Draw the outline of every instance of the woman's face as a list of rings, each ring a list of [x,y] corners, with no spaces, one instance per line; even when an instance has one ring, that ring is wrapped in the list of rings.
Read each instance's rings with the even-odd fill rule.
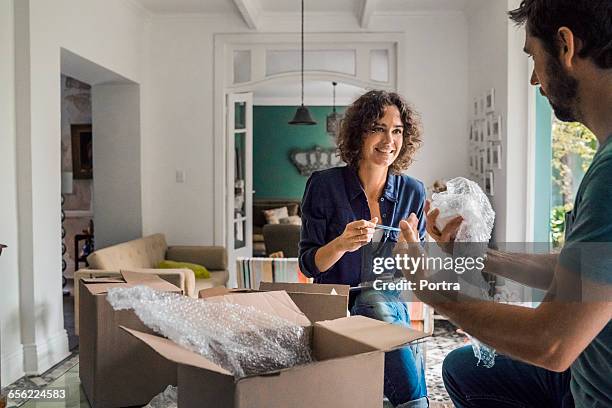
[[[374,123],[364,136],[363,140],[362,155],[360,164],[379,166],[387,168],[393,163],[398,156],[402,146],[403,140],[403,125],[398,108],[394,105],[385,107],[382,117]]]

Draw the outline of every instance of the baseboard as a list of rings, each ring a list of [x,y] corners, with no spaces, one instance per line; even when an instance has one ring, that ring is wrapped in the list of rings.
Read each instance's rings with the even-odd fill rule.
[[[37,343],[31,344],[26,344],[23,346],[24,352],[24,370],[26,375],[40,375],[69,356],[68,336],[66,330],[61,330],[57,334]]]
[[[1,355],[0,358],[1,382],[0,387],[5,387],[24,376],[24,368],[23,370],[24,356],[23,347],[19,345],[18,349],[10,353]]]

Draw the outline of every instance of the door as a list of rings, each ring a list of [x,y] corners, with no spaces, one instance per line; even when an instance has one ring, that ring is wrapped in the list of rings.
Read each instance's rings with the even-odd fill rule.
[[[252,93],[232,93],[227,95],[227,155],[226,186],[227,196],[226,207],[227,211],[226,236],[226,247],[228,251],[228,268],[230,272],[230,286],[236,286],[236,258],[241,257],[250,257],[252,253],[252,198],[253,194],[252,185],[252,151],[253,133],[252,122],[253,100]]]

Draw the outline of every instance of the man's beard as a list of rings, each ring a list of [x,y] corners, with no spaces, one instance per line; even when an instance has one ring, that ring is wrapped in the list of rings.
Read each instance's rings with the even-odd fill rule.
[[[563,122],[575,122],[580,120],[580,115],[578,109],[578,81],[566,72],[558,60],[554,56],[550,56],[547,70],[548,84],[545,97],[547,97],[552,107],[556,117]]]

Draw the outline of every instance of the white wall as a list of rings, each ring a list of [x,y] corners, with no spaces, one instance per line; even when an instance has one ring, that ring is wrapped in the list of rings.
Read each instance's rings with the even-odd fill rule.
[[[184,16],[168,17],[154,17],[151,29],[150,73],[147,100],[148,107],[143,142],[144,224],[145,233],[165,232],[170,244],[212,244],[214,222],[213,211],[213,144],[215,139],[224,135],[213,135],[213,37],[215,33],[233,33],[245,31],[243,22],[237,17]],[[465,175],[467,170],[467,25],[463,12],[391,16],[374,16],[369,31],[388,32],[403,32],[405,48],[399,52],[406,70],[399,73],[400,91],[423,115],[425,144],[409,173],[430,185],[438,178]],[[307,18],[307,31],[312,32],[361,32],[355,19],[321,15],[316,18]],[[259,32],[294,32],[299,26],[299,15],[278,15],[269,21],[264,18]],[[174,180],[177,168],[186,172],[186,182],[180,185]]]
[[[17,142],[20,266],[20,300],[25,372],[30,374],[41,373],[67,355],[67,337],[63,325],[61,279],[60,188],[60,48],[64,48],[135,82],[142,81],[143,75],[145,47],[146,15],[123,0],[92,1],[60,0],[50,2],[46,0],[19,0],[18,4],[16,49],[20,51],[16,58],[17,104]]]
[[[495,88],[496,94],[495,104],[496,113],[503,115],[502,136],[502,170],[495,170],[495,194],[491,202],[496,212],[496,238],[498,242],[516,242],[525,241],[526,237],[528,159],[527,154],[528,91],[529,85],[527,58],[522,52],[525,30],[516,28],[508,18],[507,11],[518,7],[519,0],[472,0],[467,12],[468,20],[469,67],[468,78],[469,87],[468,103],[471,107],[474,98],[483,95],[489,88]]]
[[[141,145],[140,130],[140,90],[137,84],[102,84],[92,87],[92,108],[94,143],[94,203],[95,240],[97,249],[139,238],[142,234],[141,173],[140,149]]]
[[[0,2],[0,55],[4,56],[0,60],[0,188],[2,196],[0,200],[0,242],[8,246],[0,257],[0,342],[1,346],[0,361],[0,386],[4,386],[23,375],[23,357],[20,334],[21,328],[19,302],[18,243],[17,211],[16,170],[15,108],[14,47],[14,23],[13,0]]]

